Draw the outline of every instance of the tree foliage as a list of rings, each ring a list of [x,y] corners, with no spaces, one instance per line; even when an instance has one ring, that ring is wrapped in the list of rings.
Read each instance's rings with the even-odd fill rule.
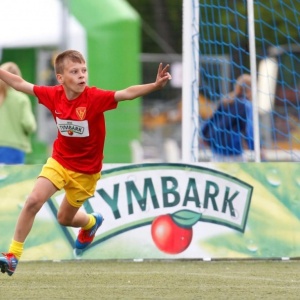
[[[230,47],[248,49],[248,33],[249,35],[247,2],[245,0],[241,1],[200,1],[200,47],[204,48],[206,41],[216,46],[209,49],[210,53],[228,52]],[[254,7],[256,47],[264,52],[270,45],[276,45],[285,44],[289,42],[296,43],[299,38],[299,28],[300,16],[298,11],[295,7],[294,1],[290,0],[275,0],[261,1],[254,1]]]
[[[141,16],[143,29],[142,51],[146,53],[160,53],[164,52],[171,53],[181,53],[182,43],[182,0],[127,0],[132,6]]]
[[[229,47],[242,48],[247,49],[248,45],[248,37],[247,0],[236,1],[228,0],[199,0],[200,8],[200,45],[204,51],[205,41],[208,40],[215,46],[209,50],[216,53],[231,51]],[[143,23],[143,28],[142,51],[150,53],[161,52],[182,53],[182,0],[127,0],[137,11],[140,15]],[[299,0],[254,0],[255,18],[256,47],[262,51],[271,45],[285,44],[288,42],[297,43],[299,39],[300,18],[298,5],[299,7]]]

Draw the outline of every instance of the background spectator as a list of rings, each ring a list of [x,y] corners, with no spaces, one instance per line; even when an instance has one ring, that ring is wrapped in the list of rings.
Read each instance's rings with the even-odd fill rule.
[[[0,164],[24,164],[26,154],[32,151],[31,147],[30,134],[34,132],[37,127],[30,100],[27,95],[13,89],[0,80],[0,159]],[[12,62],[8,62],[1,65],[0,68],[4,69],[11,73],[21,76],[21,72],[18,66]]]
[[[222,99],[211,117],[204,123],[201,130],[202,132],[203,139],[210,147],[212,151],[212,160],[217,161],[244,161],[243,153],[245,144],[250,150],[254,150],[253,129],[252,95],[251,88],[251,76],[248,74],[244,74],[238,77],[233,91],[224,99]]]

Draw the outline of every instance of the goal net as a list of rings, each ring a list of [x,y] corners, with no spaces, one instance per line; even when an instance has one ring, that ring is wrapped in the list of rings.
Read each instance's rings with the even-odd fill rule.
[[[184,33],[189,34],[190,38],[183,38],[183,90],[188,89],[195,91],[190,82],[198,80],[198,94],[193,92],[183,97],[183,107],[188,113],[183,113],[182,149],[184,156],[186,144],[192,152],[196,145],[199,150],[197,161],[229,161],[233,160],[254,161],[298,161],[300,157],[300,128],[299,123],[300,109],[300,45],[299,41],[300,19],[299,0],[236,1],[224,0],[193,0],[189,6],[192,10],[191,14],[184,13],[184,18],[199,15],[198,27]],[[243,74],[249,74],[252,83],[239,84],[238,78]],[[193,76],[188,78],[186,69],[190,63],[188,57],[195,62],[188,67]],[[247,100],[246,91],[251,86],[252,98]],[[195,48],[185,50],[186,43]],[[195,126],[194,119],[195,113],[198,117],[198,122]],[[191,26],[190,23],[183,21],[184,26]],[[193,57],[196,50],[199,57]],[[195,35],[199,42],[195,45]],[[241,90],[236,90],[240,84]],[[196,136],[190,133],[197,132]],[[195,94],[197,98],[195,103]]]

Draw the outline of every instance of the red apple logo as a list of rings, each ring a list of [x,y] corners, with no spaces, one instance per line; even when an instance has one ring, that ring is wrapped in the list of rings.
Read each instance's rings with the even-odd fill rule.
[[[151,232],[152,238],[157,248],[163,252],[170,254],[177,254],[182,252],[187,249],[191,242],[193,234],[192,226],[200,220],[201,214],[191,211],[187,210],[183,210],[177,212],[173,214],[168,214],[159,216],[152,221]]]

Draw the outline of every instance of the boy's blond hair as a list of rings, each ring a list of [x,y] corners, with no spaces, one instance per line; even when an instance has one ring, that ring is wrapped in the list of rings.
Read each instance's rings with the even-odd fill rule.
[[[235,96],[240,96],[244,94],[246,89],[251,89],[251,78],[250,74],[242,74],[242,75],[238,77],[236,82],[234,92],[235,92]]]
[[[234,86],[234,90],[232,91],[222,100],[223,104],[230,104],[234,102],[236,97],[240,97],[244,95],[246,95],[249,101],[250,99],[251,101],[250,97],[249,97],[251,94],[251,75],[249,74],[241,74],[236,80],[236,82]]]
[[[81,63],[85,63],[85,60],[83,56],[79,51],[73,50],[67,50],[63,52],[57,55],[57,56],[55,59],[54,66],[56,75],[57,74],[63,74],[64,70],[64,62],[67,60],[71,60],[72,62]]]

